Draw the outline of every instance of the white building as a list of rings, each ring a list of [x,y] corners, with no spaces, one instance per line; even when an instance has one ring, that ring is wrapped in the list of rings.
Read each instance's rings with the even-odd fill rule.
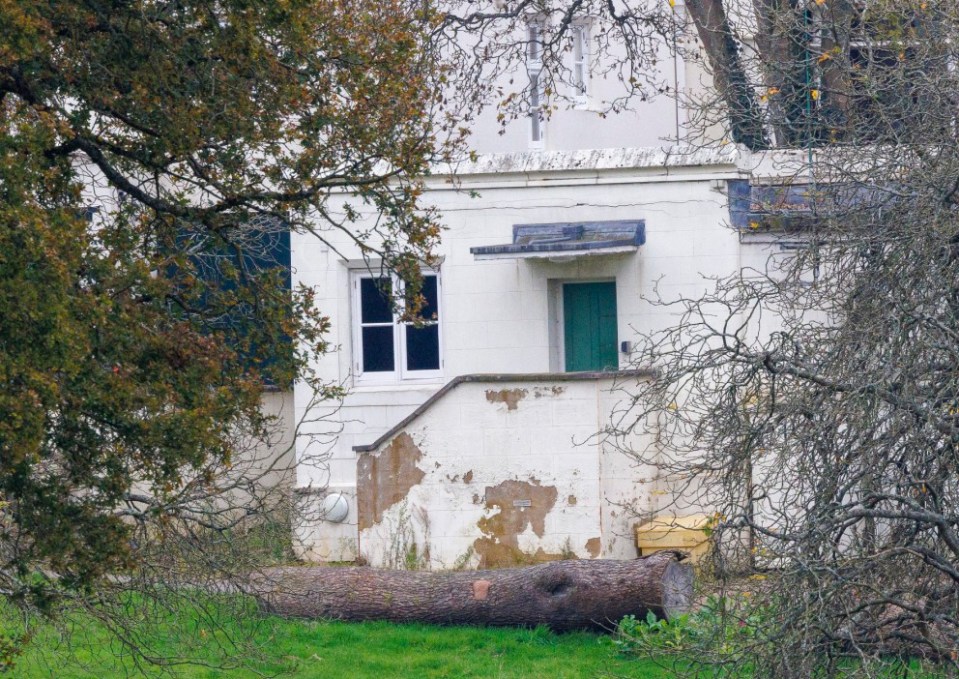
[[[730,144],[708,152],[680,145],[685,115],[669,97],[638,105],[635,111],[601,118],[594,104],[608,98],[616,84],[589,78],[575,105],[544,120],[518,120],[500,134],[494,120],[481,121],[474,135],[478,160],[458,166],[456,187],[441,174],[428,179],[428,201],[440,209],[445,225],[438,270],[426,271],[427,327],[416,328],[399,323],[376,285],[377,262],[369,262],[343,237],[331,249],[309,235],[293,234],[293,280],[316,288],[318,304],[332,319],[332,343],[338,347],[315,367],[325,378],[342,380],[350,389],[341,409],[316,405],[306,384],[296,386],[297,452],[302,459],[313,458],[332,433],[339,432],[325,465],[300,465],[297,481],[304,520],[295,527],[303,557],[320,561],[352,561],[361,557],[373,565],[492,566],[572,555],[584,558],[629,558],[637,555],[632,529],[639,518],[660,511],[666,492],[651,469],[643,469],[596,437],[625,395],[621,388],[646,377],[631,361],[631,337],[673,324],[673,318],[644,299],[657,286],[662,297],[703,292],[706,275],[723,275],[768,256],[768,245],[748,243],[730,224],[742,222],[743,208],[728,195],[741,195],[751,160]],[[669,56],[663,63],[681,89],[701,76],[697,68]],[[653,438],[632,442],[640,448],[655,445]]]

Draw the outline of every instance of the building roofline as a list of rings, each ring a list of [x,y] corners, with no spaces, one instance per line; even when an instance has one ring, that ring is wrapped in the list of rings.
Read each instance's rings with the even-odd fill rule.
[[[432,177],[454,176],[460,178],[492,175],[623,170],[663,170],[687,168],[737,168],[742,164],[744,151],[737,146],[732,144],[713,148],[683,145],[658,147],[590,149],[570,151],[526,151],[483,154],[452,163],[438,165],[432,168]]]

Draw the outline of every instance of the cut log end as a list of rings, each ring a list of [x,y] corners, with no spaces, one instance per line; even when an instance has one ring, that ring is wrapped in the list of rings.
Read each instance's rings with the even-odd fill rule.
[[[689,612],[692,604],[694,576],[693,567],[688,563],[672,562],[664,569],[662,578],[663,584],[663,611],[668,619]]]

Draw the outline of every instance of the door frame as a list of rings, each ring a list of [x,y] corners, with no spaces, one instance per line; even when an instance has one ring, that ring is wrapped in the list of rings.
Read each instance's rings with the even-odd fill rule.
[[[551,278],[547,280],[548,292],[548,316],[549,331],[548,335],[549,345],[549,369],[551,373],[566,373],[565,330],[565,316],[563,288],[568,284],[613,283],[616,292],[617,312],[617,338],[618,332],[619,287],[616,276],[603,276],[599,277],[571,278]],[[617,357],[620,352],[617,346]]]

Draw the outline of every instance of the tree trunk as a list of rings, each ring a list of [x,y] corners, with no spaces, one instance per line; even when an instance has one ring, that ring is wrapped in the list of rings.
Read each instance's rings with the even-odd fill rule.
[[[832,131],[832,137],[838,141],[855,139],[855,131],[850,126],[850,115],[855,92],[851,75],[850,48],[853,20],[856,13],[850,0],[835,0],[828,5],[825,22],[826,28],[822,33],[821,54],[830,57],[821,64],[824,95],[822,104],[824,121]]]
[[[725,11],[722,0],[687,0],[686,8],[696,27],[711,67],[715,85],[728,112],[733,141],[744,145],[751,150],[768,149],[768,141],[764,132],[762,111],[757,102],[740,56],[740,49]]]
[[[756,41],[765,77],[765,90],[769,98],[770,121],[775,131],[775,144],[782,147],[796,147],[810,141],[809,137],[814,133],[809,109],[811,81],[813,77],[809,44],[811,39],[808,33],[806,11],[796,0],[752,0],[757,23]]]
[[[379,620],[441,624],[479,624],[495,626],[533,626],[546,623],[556,631],[590,628],[610,630],[625,615],[645,616],[648,610],[663,618],[688,610],[692,595],[693,567],[679,562],[683,554],[669,551],[630,561],[598,560],[566,560],[520,568],[474,571],[438,572],[381,570],[365,567],[291,567],[271,569],[265,574],[267,594],[261,596],[262,607],[284,616],[358,621]]]

